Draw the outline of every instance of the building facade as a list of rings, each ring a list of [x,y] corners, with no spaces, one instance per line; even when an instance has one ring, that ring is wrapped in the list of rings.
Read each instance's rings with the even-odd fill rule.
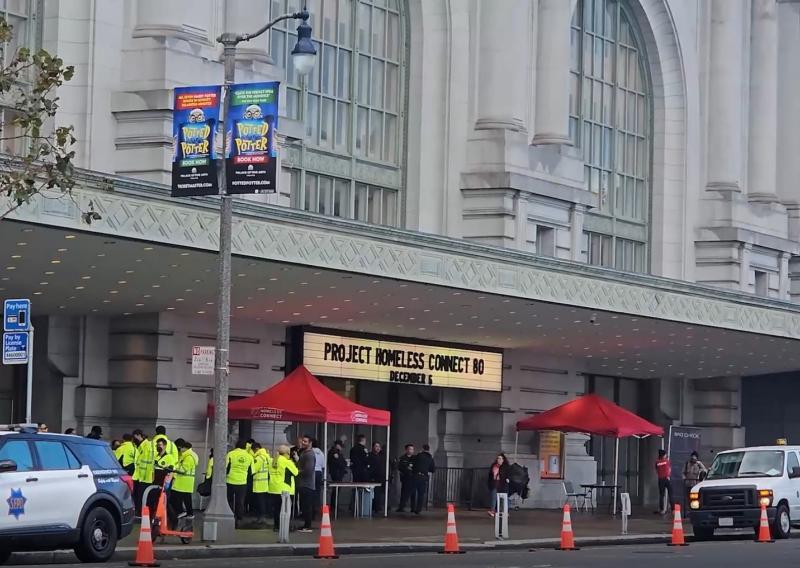
[[[325,380],[340,393],[394,411],[392,445],[430,443],[443,468],[488,466],[496,451],[514,452],[514,422],[588,392],[597,392],[664,426],[679,424],[701,427],[705,452],[743,444],[741,377],[798,371],[800,267],[800,108],[795,102],[800,86],[800,2],[770,0],[309,0],[318,59],[313,73],[303,80],[293,71],[290,53],[296,35],[292,19],[238,49],[237,82],[280,80],[279,192],[236,199],[234,237],[232,397],[263,391],[305,358],[302,329],[311,325],[331,335],[503,353],[500,388],[420,388],[343,375]],[[60,427],[101,425],[112,434],[157,423],[202,445],[212,377],[191,375],[191,346],[214,344],[218,207],[214,198],[170,199],[173,88],[222,83],[219,33],[252,31],[271,18],[299,10],[301,1],[4,0],[1,8],[17,29],[17,43],[45,47],[76,67],[75,78],[60,88],[59,124],[75,125],[81,184],[70,200],[36,200],[0,222],[8,257],[0,267],[0,292],[7,297],[32,295],[37,328],[34,403],[36,417]],[[612,442],[571,435],[566,442],[566,477],[577,483],[612,478]],[[651,460],[658,440],[622,441],[623,484],[638,502],[653,499]],[[537,436],[521,435],[518,460],[531,467],[535,506],[561,503],[561,480],[541,478]],[[19,368],[4,368],[1,420],[17,418],[25,395]],[[273,436],[272,424],[233,425],[234,433]],[[87,225],[79,214],[89,206],[102,217]]]

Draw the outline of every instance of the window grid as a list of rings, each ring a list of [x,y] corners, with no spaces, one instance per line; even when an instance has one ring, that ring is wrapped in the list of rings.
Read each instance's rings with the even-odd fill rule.
[[[649,221],[649,167],[650,109],[647,80],[643,68],[643,54],[626,10],[620,0],[580,0],[574,12],[571,28],[570,113],[570,134],[576,146],[582,149],[585,166],[585,189],[599,195],[600,205],[596,214],[611,218],[613,227],[617,218],[646,226]],[[641,260],[614,260],[618,252],[625,257],[628,245],[610,246],[611,256],[607,263],[595,255],[589,255],[589,262],[628,270],[645,271],[645,254]],[[646,251],[646,243],[638,243],[637,250]]]

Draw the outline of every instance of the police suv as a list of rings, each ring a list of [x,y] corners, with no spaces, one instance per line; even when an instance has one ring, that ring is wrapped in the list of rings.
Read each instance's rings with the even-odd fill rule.
[[[120,466],[107,443],[71,435],[37,433],[35,425],[0,426],[0,506],[8,510],[0,512],[0,564],[6,562],[13,552],[72,548],[80,560],[86,562],[104,562],[113,555],[118,540],[131,533],[134,516],[134,507],[131,495],[132,479]]]
[[[695,537],[702,539],[711,538],[717,528],[752,528],[758,533],[762,504],[766,509],[773,539],[788,538],[793,525],[800,524],[800,446],[775,445],[776,446],[750,447],[721,452],[716,456],[704,480],[691,489],[689,496],[689,515]]]

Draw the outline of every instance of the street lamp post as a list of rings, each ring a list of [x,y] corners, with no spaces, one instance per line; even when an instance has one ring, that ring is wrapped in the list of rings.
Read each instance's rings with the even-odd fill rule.
[[[219,278],[217,334],[214,401],[215,407],[213,437],[214,462],[212,474],[213,482],[211,497],[205,512],[203,526],[203,540],[231,542],[235,528],[235,520],[227,501],[226,470],[228,411],[228,389],[230,328],[232,205],[232,197],[227,191],[225,165],[218,168],[219,189],[221,198],[218,273]],[[302,20],[297,29],[297,42],[292,51],[292,57],[296,72],[303,77],[313,69],[316,58],[316,50],[311,39],[312,29],[308,23],[309,13],[305,8],[300,12],[283,15],[270,22],[254,33],[250,34],[224,33],[216,39],[223,47],[224,80],[222,117],[223,160],[226,152],[227,138],[226,127],[229,89],[235,78],[236,50],[239,43],[253,39],[261,35],[281,21],[292,19]]]

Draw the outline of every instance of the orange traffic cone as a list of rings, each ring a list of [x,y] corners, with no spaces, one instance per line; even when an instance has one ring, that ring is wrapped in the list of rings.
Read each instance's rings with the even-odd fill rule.
[[[322,510],[322,517],[320,533],[318,553],[314,557],[318,559],[337,559],[338,557],[335,553],[329,513],[329,509],[328,505],[323,505]]]
[[[672,538],[668,546],[688,546],[685,539],[681,515],[681,508],[679,504],[675,504],[674,507],[674,514],[672,534]]]
[[[443,554],[463,554],[465,551],[460,550],[456,527],[454,508],[453,504],[448,504],[448,513],[444,548]]]
[[[563,515],[560,546],[556,548],[559,550],[565,551],[580,550],[575,547],[573,530],[572,528],[570,508],[569,504],[565,504],[563,508]]]
[[[154,556],[150,524],[150,512],[148,506],[143,506],[140,534],[135,561],[129,562],[129,566],[144,567],[157,567],[161,564],[156,562]]]
[[[765,505],[761,505],[761,512],[759,528],[758,535],[756,542],[761,543],[771,543],[775,542],[771,537],[767,513]]]

